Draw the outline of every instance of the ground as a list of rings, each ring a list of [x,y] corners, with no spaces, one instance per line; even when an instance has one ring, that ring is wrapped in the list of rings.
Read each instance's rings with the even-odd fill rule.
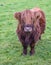
[[[51,0],[0,0],[0,65],[51,65]],[[30,56],[29,53],[30,48],[28,48],[28,54],[25,56],[21,56],[22,48],[22,46],[16,34],[16,30],[18,23],[14,17],[14,13],[17,11],[18,13],[18,11],[22,11],[26,9],[30,9],[35,7],[39,7],[45,12],[46,18],[46,28],[45,32],[42,36],[42,39],[36,44],[35,49],[36,52],[35,53],[33,56]]]

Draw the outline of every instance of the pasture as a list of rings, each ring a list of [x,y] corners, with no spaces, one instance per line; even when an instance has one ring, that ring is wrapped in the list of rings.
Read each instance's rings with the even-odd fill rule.
[[[0,65],[51,65],[51,0],[0,0]],[[26,56],[21,56],[22,48],[22,46],[16,34],[16,30],[18,23],[14,17],[14,13],[20,11],[24,11],[22,10],[34,8],[35,7],[39,7],[45,12],[46,18],[46,28],[45,32],[42,36],[42,39],[37,43],[35,47],[35,51],[36,51],[34,55],[32,56],[29,55],[29,50],[28,53]],[[30,50],[30,48],[27,49]]]

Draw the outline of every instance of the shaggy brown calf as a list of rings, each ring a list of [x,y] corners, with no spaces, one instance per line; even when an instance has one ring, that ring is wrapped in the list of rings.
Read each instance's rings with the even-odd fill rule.
[[[30,55],[34,54],[35,50],[34,51],[35,44],[40,38],[41,40],[41,35],[44,33],[46,21],[45,20],[45,16],[43,11],[39,8],[33,8],[35,9],[32,9],[28,10],[30,9],[20,12],[16,12],[14,16],[15,16],[15,17],[19,22],[18,27],[16,32],[17,32],[20,42],[21,41],[23,48],[23,54],[26,55],[27,53],[27,48],[29,44],[31,49],[30,50]]]

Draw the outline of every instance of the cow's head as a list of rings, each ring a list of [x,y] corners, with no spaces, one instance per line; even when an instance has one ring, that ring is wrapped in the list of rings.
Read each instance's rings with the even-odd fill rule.
[[[19,22],[21,25],[21,29],[25,32],[30,32],[34,30],[37,24],[36,22],[39,22],[40,14],[37,12],[33,12],[30,10],[26,10],[22,12],[16,12],[15,14],[15,18],[19,20]]]

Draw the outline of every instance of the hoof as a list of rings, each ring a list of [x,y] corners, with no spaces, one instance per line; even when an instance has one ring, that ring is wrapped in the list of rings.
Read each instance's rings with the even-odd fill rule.
[[[20,54],[24,56],[27,55],[27,53],[23,53],[25,52],[22,53]]]
[[[33,51],[30,51],[30,56],[34,55],[35,53],[35,51],[31,52]]]

